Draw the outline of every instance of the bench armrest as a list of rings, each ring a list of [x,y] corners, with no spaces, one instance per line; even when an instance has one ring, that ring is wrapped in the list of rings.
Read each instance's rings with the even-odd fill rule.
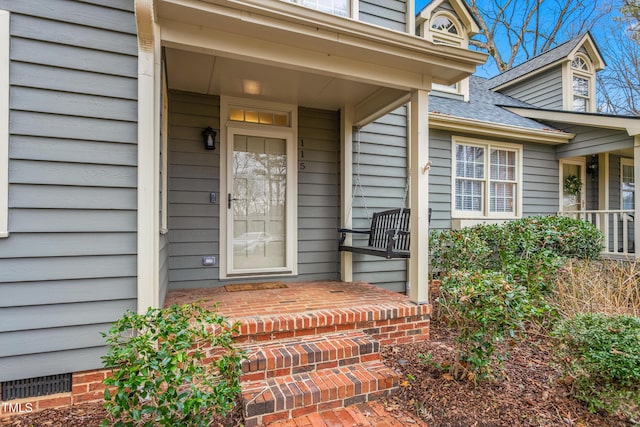
[[[346,237],[346,233],[363,234],[370,234],[370,229],[364,230],[357,230],[353,229],[339,228],[338,231],[340,234],[341,232],[339,240],[340,245],[343,245],[345,241]]]

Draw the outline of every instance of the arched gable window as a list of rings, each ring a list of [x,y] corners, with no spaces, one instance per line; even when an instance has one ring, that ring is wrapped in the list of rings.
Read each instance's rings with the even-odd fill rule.
[[[464,39],[462,27],[458,20],[448,13],[441,12],[436,14],[431,18],[430,29],[433,42],[438,43],[456,46],[463,46],[464,42]]]
[[[584,112],[592,111],[594,84],[594,74],[591,62],[585,55],[579,54],[571,61],[572,81],[572,92],[573,96],[572,103],[572,107],[573,111]]]

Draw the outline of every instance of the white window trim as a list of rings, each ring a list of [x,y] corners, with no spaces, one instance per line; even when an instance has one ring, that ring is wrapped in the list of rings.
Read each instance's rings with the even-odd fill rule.
[[[452,137],[451,152],[452,171],[451,176],[451,205],[452,219],[516,219],[522,217],[523,190],[523,146],[519,144],[510,143],[454,136]],[[500,148],[516,151],[516,193],[515,210],[513,213],[501,212],[491,213],[489,210],[490,203],[489,198],[490,190],[488,186],[485,189],[483,204],[483,212],[467,211],[461,211],[456,209],[456,195],[455,191],[456,187],[456,152],[455,148],[456,144],[477,146],[485,148],[485,167],[489,165],[489,154],[491,148]],[[484,170],[487,175],[485,182],[489,183],[488,174],[489,170]]]
[[[297,194],[298,180],[297,171],[298,109],[296,105],[275,103],[249,99],[221,96],[220,103],[220,174],[219,249],[219,279],[297,276],[297,266],[298,239],[297,214]],[[286,211],[287,219],[287,239],[286,270],[258,273],[232,274],[227,254],[229,242],[229,225],[227,219],[227,205],[226,201],[229,190],[229,179],[228,160],[230,143],[229,139],[233,131],[244,130],[251,132],[258,131],[262,135],[270,135],[275,137],[286,138],[288,142],[287,151],[287,181],[288,190]],[[286,112],[290,113],[290,122],[288,127],[255,124],[228,120],[230,107],[254,108],[260,110],[270,110]]]
[[[589,93],[587,97],[580,95],[578,97],[587,100],[587,105],[586,112],[595,112],[595,74],[593,70],[593,65],[590,59],[585,54],[579,54],[569,62],[570,75],[569,82],[570,91],[571,95],[569,101],[570,110],[574,111],[573,102],[576,95],[573,86],[573,78],[576,77],[582,78],[587,80]],[[572,62],[580,57],[587,66],[588,70],[581,70],[573,67]]]
[[[10,15],[8,11],[0,10],[0,119],[0,238],[5,238],[9,236],[8,223],[8,218],[9,208],[8,204],[9,188],[8,172],[9,160],[9,59],[10,37]]]
[[[301,7],[303,7],[320,12],[325,13],[332,14],[330,15],[354,19],[358,20],[359,8],[358,10],[359,0],[347,0],[349,10],[347,16],[344,16],[320,10],[313,7],[307,6],[300,4],[301,0],[283,0],[289,3],[295,4]]]
[[[635,169],[634,160],[629,158],[620,158],[620,175],[619,179],[620,189],[620,210],[624,209],[623,206],[623,199],[622,195],[623,191],[622,187],[623,179],[623,167],[626,166],[634,167],[634,172],[635,174]],[[634,200],[637,196],[635,193],[635,187],[634,189]]]
[[[465,34],[464,28],[458,18],[450,13],[446,12],[439,12],[434,13],[430,20],[428,21],[426,29],[429,35],[428,39],[435,43],[467,48],[468,48],[468,41]],[[450,20],[456,28],[459,34],[455,35],[445,32],[432,29],[432,22],[438,17],[444,17]]]

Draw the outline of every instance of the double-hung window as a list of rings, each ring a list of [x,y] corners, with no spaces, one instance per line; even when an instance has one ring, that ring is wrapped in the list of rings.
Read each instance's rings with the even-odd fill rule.
[[[284,0],[286,1],[323,12],[335,15],[349,17],[351,16],[351,4],[352,0]]]
[[[572,106],[573,111],[584,112],[592,111],[592,98],[593,86],[592,82],[593,78],[590,64],[587,58],[583,56],[578,56],[571,62],[572,76],[572,89],[573,93]]]
[[[514,144],[491,143],[475,140],[456,138],[453,143],[453,211],[453,216],[461,218],[514,218],[520,216],[521,194],[521,187],[522,151],[521,146]]]

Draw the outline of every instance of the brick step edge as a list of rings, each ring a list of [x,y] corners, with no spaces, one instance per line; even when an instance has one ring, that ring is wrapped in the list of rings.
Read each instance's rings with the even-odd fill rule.
[[[246,351],[246,358],[242,364],[243,374],[239,380],[244,381],[252,381],[287,375],[333,368],[378,360],[380,359],[380,344],[370,336],[361,331],[355,331],[346,333],[319,335],[260,344],[242,345],[237,347]]]
[[[311,334],[359,329],[376,325],[384,325],[407,322],[406,318],[428,318],[431,313],[431,306],[427,304],[419,305],[408,303],[393,304],[380,303],[367,306],[329,309],[300,313],[291,313],[268,316],[255,316],[234,318],[228,319],[233,322],[240,321],[240,330],[236,338],[240,341],[246,336],[265,335],[306,330]],[[287,338],[283,336],[277,338]]]
[[[401,376],[378,360],[361,364],[268,379],[243,384],[242,396],[246,427],[252,427],[280,420],[289,419],[308,414],[384,398],[398,388]]]

